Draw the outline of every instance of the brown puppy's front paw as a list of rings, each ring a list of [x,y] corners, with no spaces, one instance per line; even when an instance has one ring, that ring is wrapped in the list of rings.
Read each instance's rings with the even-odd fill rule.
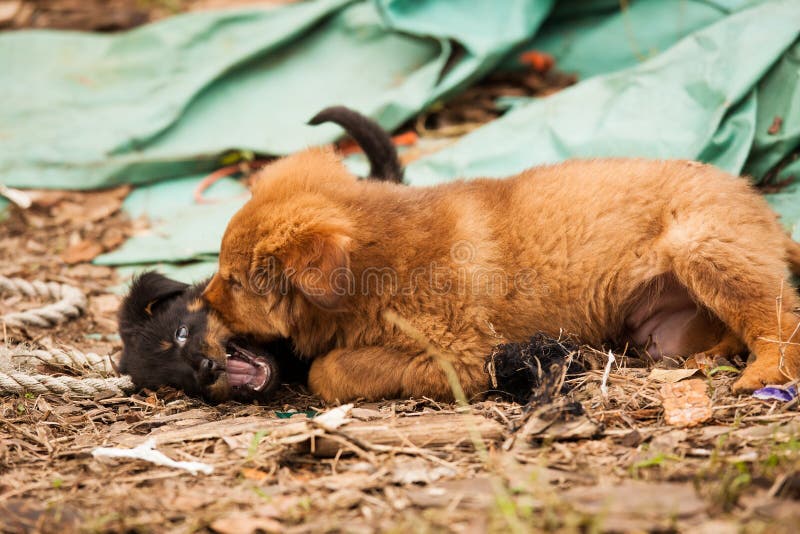
[[[763,387],[766,383],[763,378],[756,373],[750,373],[746,372],[733,384],[733,392],[738,394],[749,393]]]
[[[733,388],[734,393],[748,393],[768,385],[778,385],[786,383],[790,380],[785,374],[780,371],[777,364],[761,364],[757,361],[754,361],[744,370],[740,378],[734,383]]]
[[[746,367],[741,376],[734,384],[733,388],[734,392],[749,392],[768,385],[782,385],[800,376],[800,345],[786,342],[782,343],[766,340],[761,346],[756,348],[755,352],[756,358]],[[796,325],[791,325],[793,329]]]

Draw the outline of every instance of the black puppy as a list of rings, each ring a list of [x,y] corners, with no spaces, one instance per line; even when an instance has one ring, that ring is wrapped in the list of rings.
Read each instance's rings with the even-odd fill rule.
[[[233,335],[214,312],[208,309],[201,298],[206,282],[189,286],[154,272],[147,272],[135,278],[119,312],[119,328],[123,346],[119,371],[130,375],[136,387],[154,389],[164,385],[180,388],[190,395],[200,396],[212,401],[266,399],[282,381],[293,378],[301,380],[308,366],[292,355],[291,342],[285,340],[263,345]],[[375,122],[348,108],[338,106],[324,109],[309,121],[314,125],[329,121],[338,124],[362,147],[370,163],[370,178],[398,182],[402,181],[403,171],[396,149],[387,133]]]
[[[151,270],[135,278],[119,312],[119,328],[124,347],[119,367],[122,373],[129,374],[137,387],[154,389],[165,384],[182,389],[188,394],[203,397],[212,401],[222,401],[230,399],[249,400],[258,397],[266,397],[282,380],[278,362],[291,362],[291,348],[287,342],[275,342],[268,345],[255,345],[242,338],[236,338],[214,314],[209,312],[200,298],[207,282],[191,285],[175,281]]]

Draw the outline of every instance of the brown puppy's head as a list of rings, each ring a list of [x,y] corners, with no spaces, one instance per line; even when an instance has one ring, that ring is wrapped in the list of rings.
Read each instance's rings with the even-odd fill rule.
[[[264,169],[254,189],[253,197],[229,222],[221,244],[219,270],[207,287],[204,297],[235,333],[252,335],[265,342],[280,337],[291,337],[300,353],[306,355],[314,350],[303,341],[307,336],[298,334],[298,319],[309,317],[310,309],[333,311],[341,309],[344,304],[350,278],[350,253],[353,242],[354,224],[344,211],[329,199],[328,195],[354,185],[356,178],[348,173],[337,157],[331,152],[323,149],[312,149],[280,160]]]

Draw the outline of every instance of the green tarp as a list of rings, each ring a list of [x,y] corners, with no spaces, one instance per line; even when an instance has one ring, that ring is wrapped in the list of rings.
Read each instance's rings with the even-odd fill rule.
[[[348,104],[392,129],[435,101],[457,92],[493,68],[513,68],[518,52],[531,47],[555,54],[560,69],[577,72],[582,82],[546,99],[515,99],[511,111],[445,150],[411,164],[407,175],[412,184],[433,184],[460,176],[503,176],[535,164],[589,156],[632,156],[697,158],[760,178],[800,145],[800,3],[795,0],[649,0],[619,1],[481,0],[316,0],[268,10],[223,11],[183,15],[121,34],[111,36],[39,31],[0,34],[0,67],[4,72],[0,95],[0,181],[10,186],[87,188],[124,182],[158,182],[137,190],[125,203],[132,215],[147,214],[154,222],[153,231],[96,260],[104,264],[130,264],[212,258],[205,266],[193,266],[189,278],[211,269],[226,220],[241,203],[239,184],[227,179],[208,193],[223,200],[211,205],[194,205],[191,194],[202,173],[217,167],[220,155],[229,149],[281,154],[335,139],[340,130],[331,126],[313,128],[303,125],[316,111],[330,104]],[[787,222],[796,226],[800,215],[800,190],[791,187],[770,199]],[[784,122],[777,133],[769,129],[777,115]],[[785,168],[783,175],[800,170],[798,163]]]
[[[408,169],[408,180],[414,184],[431,184],[456,176],[502,176],[517,172],[533,165],[557,162],[572,157],[630,156],[698,159],[710,162],[732,172],[740,172],[747,158],[755,137],[759,83],[772,66],[796,40],[800,31],[800,2],[785,0],[767,3],[735,13],[686,37],[664,52],[634,67],[591,78],[546,99],[536,99],[525,105],[519,105],[501,118],[467,136],[454,146],[413,164]],[[766,99],[781,97],[774,91]]]
[[[316,0],[265,10],[206,12],[181,15],[118,35],[95,35],[50,31],[31,31],[0,34],[0,71],[4,72],[0,104],[0,174],[6,185],[26,187],[90,188],[126,182],[140,183],[212,169],[220,153],[232,148],[279,155],[334,140],[338,134],[334,127],[312,128],[304,125],[316,111],[333,104],[347,104],[378,119],[384,127],[394,128],[442,95],[459,88],[494,67],[515,46],[534,34],[552,6],[550,0],[507,0],[502,2],[426,1],[353,2],[348,0]],[[468,52],[454,68],[442,75],[451,50],[451,30]]]

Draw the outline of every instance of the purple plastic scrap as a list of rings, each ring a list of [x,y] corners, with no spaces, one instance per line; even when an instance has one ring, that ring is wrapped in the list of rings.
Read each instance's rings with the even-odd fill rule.
[[[784,388],[779,386],[767,386],[753,392],[753,397],[763,400],[776,400],[786,402],[788,402],[794,399],[798,396],[797,388],[793,385],[788,388]]]

